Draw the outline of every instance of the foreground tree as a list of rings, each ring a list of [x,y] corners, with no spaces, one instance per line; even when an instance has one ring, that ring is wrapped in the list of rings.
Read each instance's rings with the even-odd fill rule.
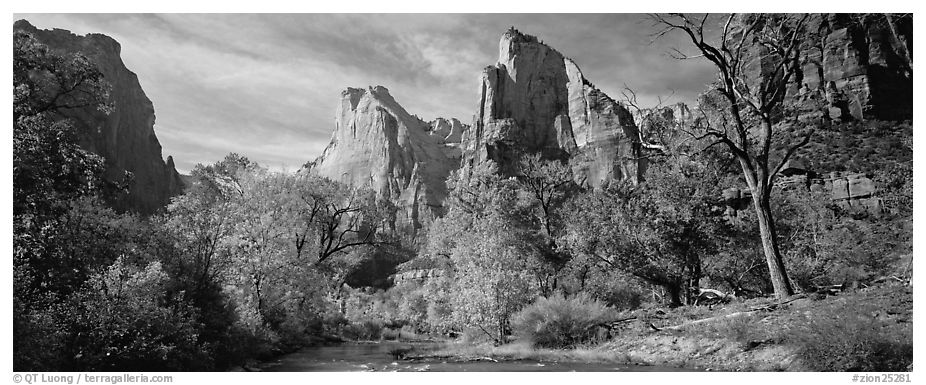
[[[429,232],[427,252],[432,258],[449,263],[449,274],[452,278],[447,302],[452,309],[451,322],[458,329],[474,331],[488,337],[497,343],[503,343],[510,333],[509,324],[511,317],[537,295],[542,282],[535,281],[539,276],[540,248],[545,247],[531,228],[524,226],[525,211],[531,211],[519,202],[519,184],[515,180],[499,177],[494,161],[477,165],[471,175],[465,176],[455,173],[448,182],[449,187],[448,214],[434,222]]]
[[[559,278],[562,270],[572,257],[568,252],[557,244],[557,239],[561,237],[564,227],[564,217],[568,215],[561,210],[570,198],[578,192],[578,187],[573,178],[572,170],[569,165],[559,160],[545,160],[538,154],[523,154],[517,165],[518,174],[517,178],[519,190],[522,198],[518,204],[523,207],[524,228],[534,229],[535,236],[541,259],[537,271],[537,275],[544,297],[550,296],[557,290]]]
[[[669,297],[670,306],[679,306],[689,302],[697,292],[702,274],[703,257],[716,254],[723,227],[721,219],[715,210],[714,201],[717,195],[719,174],[704,165],[685,158],[671,158],[653,165],[646,182],[638,186],[616,186],[604,191],[593,192],[572,202],[574,212],[581,213],[570,218],[568,239],[570,248],[617,271],[634,276],[650,284],[663,288]]]
[[[80,233],[80,227],[69,226],[67,222],[75,200],[99,195],[103,173],[103,159],[79,147],[72,124],[60,114],[65,109],[80,106],[95,106],[106,112],[110,107],[107,103],[108,86],[98,69],[81,55],[61,55],[51,51],[28,34],[15,33],[13,43],[13,271],[13,311],[14,367],[18,370],[32,370],[58,367],[63,356],[59,354],[63,341],[62,323],[55,315],[62,297],[77,289],[74,284],[88,273],[87,255],[74,255],[72,245],[65,244],[69,236]]]
[[[691,56],[676,50],[677,59],[700,57],[708,59],[714,66],[718,77],[716,87],[707,98],[708,103],[702,103],[702,110],[714,115],[702,120],[703,124],[694,135],[701,139],[713,139],[713,145],[722,144],[737,158],[752,196],[754,208],[758,218],[759,231],[772,283],[777,297],[782,298],[792,295],[793,291],[782,257],[770,202],[770,198],[777,175],[795,152],[809,142],[814,131],[810,127],[779,156],[772,151],[773,137],[799,131],[787,125],[797,125],[797,113],[786,105],[786,94],[799,69],[800,49],[808,34],[804,25],[809,15],[742,15],[730,14],[722,24],[708,14],[696,17],[682,14],[652,15],[656,24],[663,28],[656,36],[661,36],[671,32],[682,32],[699,53]],[[717,41],[712,43],[708,26],[722,25]]]

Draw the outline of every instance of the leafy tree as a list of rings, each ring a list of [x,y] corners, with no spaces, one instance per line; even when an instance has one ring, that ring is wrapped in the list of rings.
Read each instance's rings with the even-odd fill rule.
[[[68,55],[63,55],[52,51],[45,45],[40,43],[30,34],[17,31],[14,35],[13,75],[14,81],[14,122],[26,117],[35,116],[51,113],[59,113],[65,110],[78,108],[95,107],[104,112],[109,112],[112,108],[108,101],[110,87],[97,67],[85,56],[79,53]]]
[[[72,350],[65,353],[73,358],[72,369],[99,371],[130,370],[186,370],[209,367],[209,360],[198,341],[199,326],[196,322],[195,310],[178,297],[170,298],[165,295],[169,278],[158,262],[152,262],[142,269],[137,269],[120,258],[112,265],[90,279],[85,288],[69,299],[74,309],[70,345]]]
[[[61,113],[72,108],[94,106],[108,112],[108,85],[97,68],[81,55],[63,55],[51,51],[28,34],[15,33],[13,55],[13,209],[14,326],[15,366],[19,371],[34,368],[55,368],[61,357],[55,355],[63,345],[60,318],[56,316],[62,306],[60,302],[89,271],[88,263],[93,262],[93,254],[70,254],[74,252],[90,252],[86,238],[74,245],[68,244],[77,237],[87,235],[83,226],[69,227],[68,220],[74,218],[76,200],[100,194],[102,186],[103,159],[80,148],[72,125]],[[111,245],[100,242],[98,249],[114,250]]]
[[[536,281],[539,257],[535,235],[524,226],[524,207],[519,202],[519,188],[517,180],[501,178],[493,161],[478,166],[467,176],[456,174],[450,179],[449,209],[447,215],[432,224],[427,251],[432,257],[445,258],[450,262],[449,275],[453,280],[449,303],[453,310],[452,319],[457,328],[476,329],[498,343],[502,343],[510,332],[508,323],[513,314],[535,297],[539,286]]]
[[[592,192],[572,203],[572,210],[580,214],[571,218],[568,238],[572,249],[608,266],[663,288],[669,293],[671,305],[678,306],[686,303],[699,286],[699,281],[702,276],[703,256],[712,255],[718,247],[718,240],[722,231],[722,224],[714,203],[718,184],[711,182],[710,171],[705,165],[682,158],[673,160],[653,167],[646,182],[637,187],[629,186],[617,186],[605,191]]]
[[[453,250],[452,259],[454,263],[456,283],[453,287],[454,297],[453,301],[454,319],[459,326],[479,329],[497,343],[504,343],[509,332],[509,321],[514,314],[533,299],[538,291],[530,273],[532,261],[529,245],[524,245],[517,237],[516,231],[504,223],[504,219],[494,215],[479,220],[468,233],[462,235],[461,243]]]
[[[577,187],[574,182],[571,168],[565,163],[555,160],[543,160],[539,154],[526,154],[520,160],[518,166],[519,175],[518,179],[522,189],[528,194],[532,213],[541,226],[542,232],[552,250],[557,248],[555,240],[562,225],[562,218],[558,210],[575,190]]]
[[[568,164],[558,160],[547,160],[542,158],[540,154],[524,154],[518,162],[518,181],[525,211],[527,220],[524,226],[529,229],[536,229],[537,245],[541,255],[540,267],[537,271],[538,279],[541,283],[541,289],[546,297],[552,294],[557,289],[560,272],[572,256],[557,244],[557,239],[562,236],[565,221],[563,217],[570,214],[562,212],[562,208],[569,198],[576,194],[579,188],[573,179],[572,169]]]

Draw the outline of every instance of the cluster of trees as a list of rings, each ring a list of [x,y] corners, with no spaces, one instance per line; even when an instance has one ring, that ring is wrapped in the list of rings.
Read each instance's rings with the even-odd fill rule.
[[[220,162],[193,170],[193,183],[185,194],[175,198],[163,212],[149,217],[115,212],[106,205],[115,195],[126,193],[125,185],[105,180],[103,158],[79,148],[73,124],[61,113],[71,108],[97,108],[108,112],[108,85],[94,65],[80,54],[66,55],[53,52],[26,33],[14,35],[14,235],[14,367],[18,370],[217,370],[325,333],[336,333],[340,315],[337,304],[342,281],[382,238],[380,220],[392,211],[388,205],[374,201],[371,191],[354,189],[307,172],[288,174],[271,172],[235,153]]]
[[[882,199],[893,209],[884,216],[861,216],[838,207],[823,194],[803,190],[783,191],[775,186],[781,169],[809,143],[840,135],[850,123],[833,122],[814,112],[824,108],[820,101],[790,96],[799,75],[803,45],[815,37],[807,27],[808,15],[732,15],[721,21],[679,14],[653,16],[654,23],[663,28],[658,34],[679,33],[687,37],[696,53],[688,55],[676,50],[678,59],[705,58],[716,68],[717,82],[700,98],[700,115],[693,125],[679,127],[661,118],[661,111],[651,111],[644,139],[656,139],[645,181],[636,186],[617,183],[599,191],[584,191],[573,183],[570,167],[565,163],[525,153],[511,178],[502,177],[491,162],[450,180],[449,214],[434,223],[420,257],[448,272],[439,279],[450,290],[448,295],[426,296],[421,309],[440,303],[451,303],[449,316],[421,321],[420,325],[447,324],[460,331],[471,331],[502,343],[510,332],[511,319],[544,312],[530,306],[549,308],[557,301],[536,302],[538,298],[590,296],[613,307],[637,307],[650,296],[643,294],[650,290],[656,300],[674,306],[692,304],[703,284],[741,296],[773,293],[779,297],[829,284],[868,284],[898,269],[898,256],[909,252],[909,232],[895,230],[910,219],[912,196],[910,173],[891,170],[909,170],[909,163],[892,163],[890,169],[866,170],[886,181]],[[744,186],[751,192],[752,209],[733,222],[723,215],[721,187]],[[764,68],[756,67],[759,54]],[[903,137],[893,142],[907,143]]]
[[[617,313],[599,311],[601,304],[613,310],[628,310],[650,305],[675,307],[695,304],[702,288],[719,290],[741,298],[775,294],[759,232],[761,224],[757,216],[746,211],[733,218],[726,215],[721,190],[740,181],[737,159],[703,141],[666,146],[667,151],[651,160],[646,180],[637,185],[615,183],[603,190],[589,191],[573,184],[567,164],[526,154],[520,161],[519,174],[506,179],[491,162],[476,166],[468,176],[453,175],[447,214],[433,223],[427,235],[427,244],[404,269],[436,269],[444,273],[421,281],[404,282],[386,291],[376,293],[363,308],[365,319],[378,319],[381,325],[404,326],[420,333],[462,333],[503,344],[513,334],[575,344],[574,336],[552,338],[533,329],[565,324],[561,317],[577,324],[598,324]],[[909,221],[909,213],[861,216],[830,201],[828,192],[777,188],[770,198],[783,264],[788,267],[789,285],[799,292],[812,292],[827,285],[868,285],[886,277],[908,275],[899,257],[909,253],[911,232],[896,230]]]

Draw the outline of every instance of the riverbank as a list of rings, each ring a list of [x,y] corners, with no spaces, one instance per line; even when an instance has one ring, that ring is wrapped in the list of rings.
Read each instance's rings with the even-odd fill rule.
[[[718,371],[812,371],[835,370],[897,371],[912,370],[912,286],[886,284],[881,286],[837,295],[805,295],[793,297],[786,301],[756,299],[718,307],[694,306],[671,309],[644,309],[624,314],[621,319],[632,319],[612,331],[610,339],[594,345],[565,349],[546,349],[533,347],[525,340],[502,345],[450,343],[424,351],[410,351],[405,358],[411,360],[442,359],[466,361],[477,360],[508,361],[514,360],[599,362]]]

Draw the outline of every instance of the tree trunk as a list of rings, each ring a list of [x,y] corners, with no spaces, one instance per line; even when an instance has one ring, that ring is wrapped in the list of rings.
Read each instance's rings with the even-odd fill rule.
[[[768,194],[760,189],[753,190],[753,200],[759,226],[760,236],[770,275],[770,278],[777,298],[784,299],[793,295],[793,289],[790,284],[779,248],[775,226],[771,211]]]
[[[687,275],[685,280],[684,295],[685,304],[692,305],[695,301],[699,293],[700,285],[700,280],[702,273],[700,257],[696,255],[690,255],[688,257],[686,269],[687,271]]]
[[[675,284],[666,284],[664,286],[670,298],[670,308],[674,308],[683,306],[682,297],[682,290],[681,285]]]

